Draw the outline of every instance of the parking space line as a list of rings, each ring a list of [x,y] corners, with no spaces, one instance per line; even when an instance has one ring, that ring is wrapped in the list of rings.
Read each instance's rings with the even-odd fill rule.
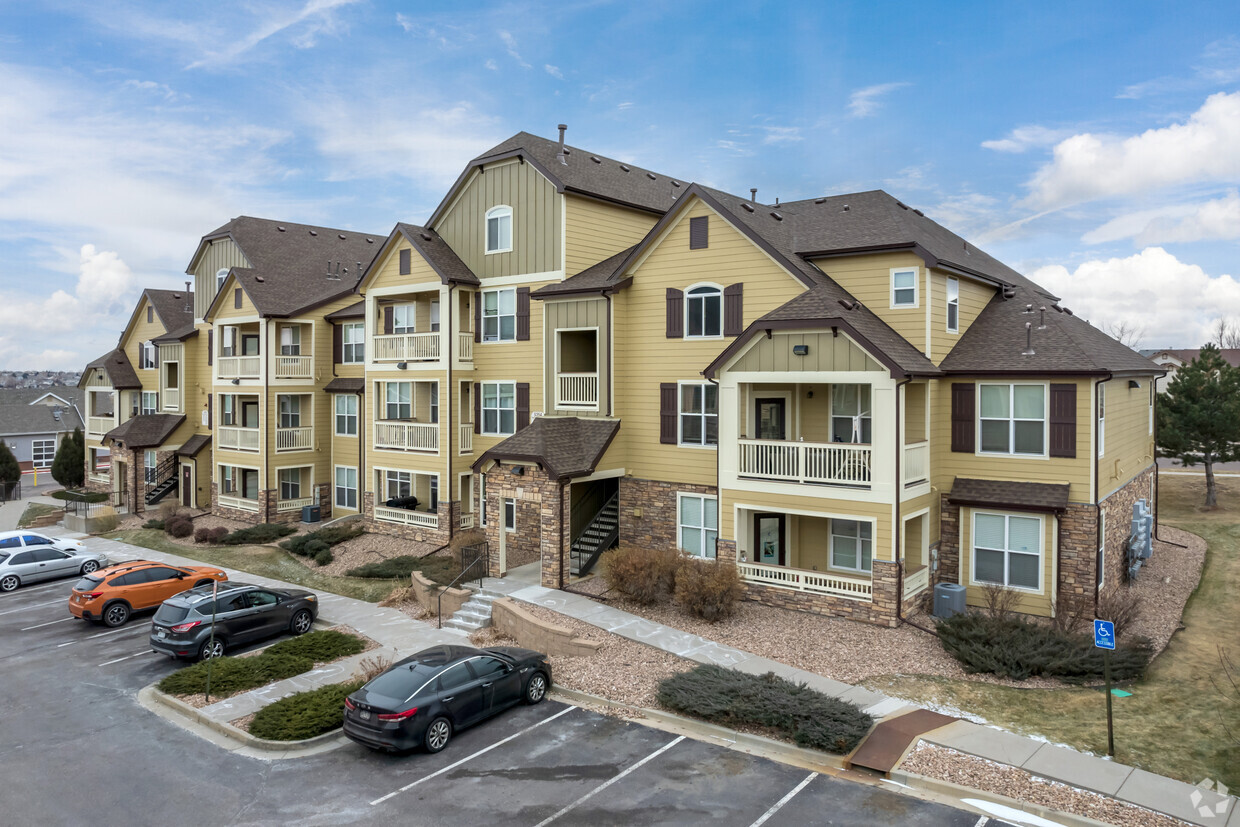
[[[599,786],[593,789],[581,797],[538,824],[536,827],[544,827],[577,807],[595,795],[623,778],[684,740],[686,736],[680,736],[629,767]]]
[[[370,802],[371,807],[377,805],[428,780],[432,779],[523,735],[578,708],[574,706],[570,706],[555,714],[521,730],[499,741],[403,787]]]
[[[44,591],[58,587],[62,588],[67,584],[65,579],[54,581],[35,586],[26,586],[21,588],[20,592],[13,593],[16,595],[27,594]]]
[[[10,609],[0,612],[0,615],[4,615],[26,611],[30,609],[57,604],[65,602],[63,598],[55,600],[39,603],[20,608]]]
[[[22,628],[20,631],[26,631],[41,628],[47,626],[78,619],[70,615],[70,617],[44,623]]]
[[[750,825],[750,827],[759,827],[763,824],[775,814],[798,794],[819,775],[817,772],[812,772],[795,787],[782,798],[769,808],[766,812]]]
[[[144,655],[153,654],[161,654],[152,650],[145,650],[145,651],[122,657],[100,664],[99,667],[105,666],[121,662],[126,660]]]
[[[105,636],[118,634],[128,632],[141,632],[146,630],[141,627],[126,627],[128,628],[117,629],[88,636],[88,637],[56,645],[59,648],[72,645],[83,640],[88,640]]]

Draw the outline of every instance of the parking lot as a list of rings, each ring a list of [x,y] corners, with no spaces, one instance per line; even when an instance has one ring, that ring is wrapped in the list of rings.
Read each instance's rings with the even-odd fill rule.
[[[4,823],[49,825],[104,821],[137,824],[327,824],[392,822],[447,825],[646,824],[831,825],[996,825],[1001,822],[859,783],[840,780],[555,702],[515,709],[461,734],[441,754],[383,755],[352,744],[317,756],[265,761],[233,754],[149,712],[136,701],[137,692],[180,666],[146,647],[149,613],[116,630],[70,618],[66,606],[73,578],[0,595],[0,689],[10,708],[0,718],[0,777],[5,778]]]

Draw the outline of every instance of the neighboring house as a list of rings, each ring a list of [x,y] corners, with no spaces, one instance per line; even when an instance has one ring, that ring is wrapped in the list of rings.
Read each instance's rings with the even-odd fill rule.
[[[64,386],[53,386],[49,388],[0,390],[0,437],[10,448],[23,469],[49,470],[61,440],[75,429],[84,425],[77,404],[82,394],[75,388]]]
[[[1200,353],[1200,349],[1165,349],[1161,350],[1142,350],[1141,354],[1147,357],[1166,371],[1166,375],[1158,379],[1156,387],[1159,393],[1165,392],[1167,384],[1174,378],[1179,368],[1197,358]],[[1240,367],[1240,348],[1227,348],[1219,350],[1223,359],[1234,367]]]
[[[1133,502],[1153,497],[1153,382],[1161,368],[1072,315],[1053,295],[883,191],[765,205],[521,132],[470,163],[423,226],[400,223],[385,237],[242,217],[204,237],[190,264],[194,290],[198,384],[209,389],[203,421],[193,420],[194,478],[216,512],[251,521],[298,520],[304,505],[318,505],[325,516],[361,512],[369,528],[440,546],[468,527],[486,530],[492,574],[540,560],[544,585],[563,586],[614,542],[668,546],[737,566],[752,600],[887,625],[928,602],[934,582],[962,583],[975,606],[989,583],[1019,589],[1023,611],[1048,616],[1062,591],[1092,596],[1117,587]]]

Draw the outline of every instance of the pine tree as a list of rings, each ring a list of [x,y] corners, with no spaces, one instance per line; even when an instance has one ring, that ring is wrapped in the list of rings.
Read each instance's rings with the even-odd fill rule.
[[[84,437],[80,428],[75,428],[74,432],[63,439],[56,453],[51,470],[51,474],[56,481],[67,488],[80,488],[85,480],[85,450]]]
[[[1177,458],[1187,467],[1200,463],[1204,466],[1206,482],[1206,507],[1214,507],[1218,500],[1213,468],[1214,464],[1240,458],[1240,369],[1231,367],[1222,357],[1217,345],[1206,345],[1193,361],[1179,369],[1158,403],[1158,446],[1165,455]]]
[[[0,483],[16,482],[21,480],[21,470],[19,464],[11,450],[3,440],[0,440]]]

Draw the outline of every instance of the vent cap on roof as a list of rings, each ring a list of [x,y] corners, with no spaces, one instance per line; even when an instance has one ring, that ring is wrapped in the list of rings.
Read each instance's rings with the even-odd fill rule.
[[[756,209],[749,203],[745,202],[741,202],[741,207],[748,212],[753,213]]]
[[[632,171],[630,167],[622,163],[620,167],[623,171],[627,172]]]
[[[316,236],[318,235],[317,231],[313,230],[309,230],[309,234],[312,236]]]
[[[280,232],[285,232],[286,228],[283,226],[277,226],[277,231]]]

